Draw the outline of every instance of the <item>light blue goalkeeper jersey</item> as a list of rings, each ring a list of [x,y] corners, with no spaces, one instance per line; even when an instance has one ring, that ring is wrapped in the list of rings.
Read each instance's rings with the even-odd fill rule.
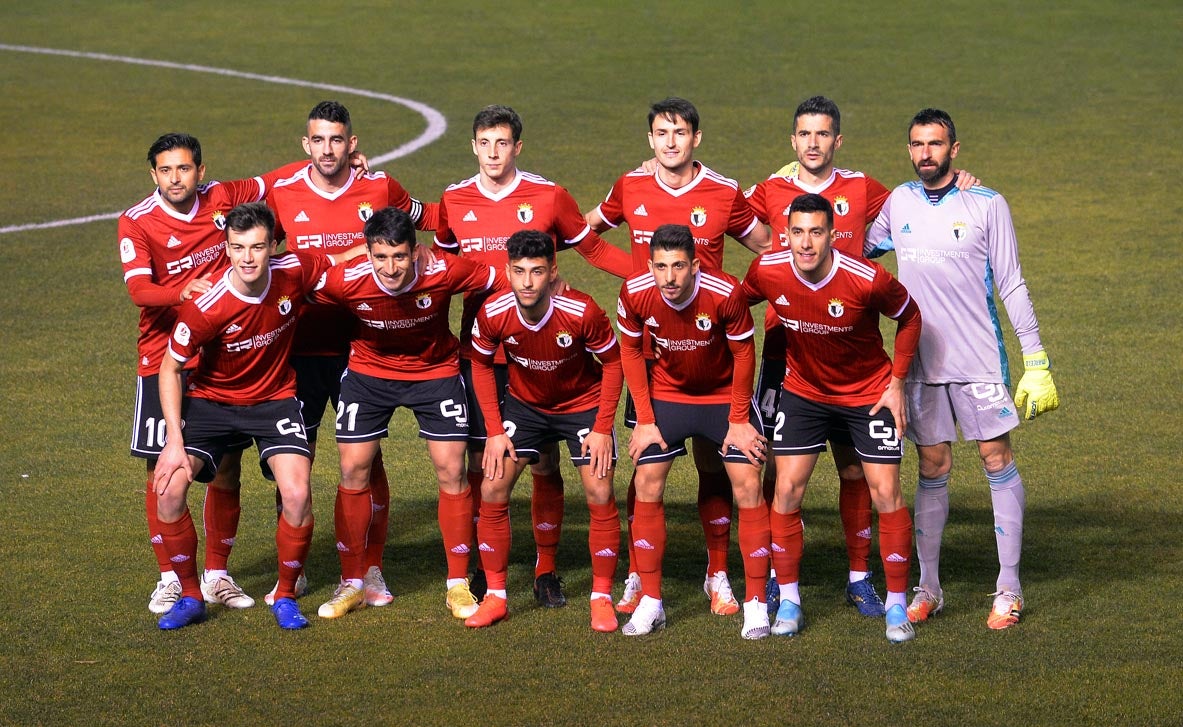
[[[900,280],[920,306],[924,321],[919,346],[909,373],[908,380],[927,383],[1010,383],[1007,359],[994,293],[995,287],[1025,354],[1042,350],[1038,325],[1022,274],[1010,209],[1002,195],[981,185],[962,192],[954,188],[935,205],[930,202],[919,180],[895,187],[869,231],[863,251],[870,258],[895,249]]]

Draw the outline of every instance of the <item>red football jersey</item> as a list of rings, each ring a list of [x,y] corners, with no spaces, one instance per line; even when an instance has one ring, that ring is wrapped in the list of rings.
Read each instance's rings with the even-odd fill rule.
[[[311,165],[307,164],[291,177],[277,181],[267,196],[267,204],[274,210],[277,220],[276,239],[286,241],[286,250],[310,254],[325,255],[343,251],[364,243],[363,227],[374,211],[393,205],[407,212],[418,229],[432,229],[438,217],[438,204],[425,204],[410,196],[398,181],[379,171],[351,177],[341,189],[329,194],[318,188],[311,179]],[[356,331],[352,317],[343,311],[321,306],[309,306],[298,326],[293,354],[317,356],[340,355],[348,351],[350,338]]]
[[[228,270],[210,290],[181,306],[169,344],[169,354],[184,363],[201,353],[197,368],[189,377],[186,395],[234,405],[251,405],[295,396],[295,375],[288,362],[297,320],[308,294],[333,261],[327,257],[286,254],[270,259],[270,280],[266,293],[256,298],[244,296],[231,286]]]
[[[140,308],[138,350],[139,357],[138,374],[144,376],[157,375],[175,320],[181,292],[188,283],[207,274],[219,272],[229,264],[224,252],[226,247],[225,214],[239,204],[257,201],[263,197],[266,181],[261,177],[254,178],[223,183],[211,182],[199,186],[193,208],[186,216],[179,214],[164,202],[157,191],[123,213],[118,220],[119,253],[129,294]]]
[[[502,346],[508,357],[508,393],[537,410],[549,414],[564,414],[585,411],[600,405],[595,430],[602,433],[611,433],[623,380],[616,338],[605,313],[589,295],[570,288],[565,294],[551,296],[549,309],[538,324],[530,324],[523,319],[512,291],[492,298],[478,312],[471,336],[475,361],[492,365],[497,347]],[[481,401],[487,423],[499,421],[496,398],[489,402]],[[606,391],[612,401],[602,401],[601,380]],[[610,386],[609,367],[613,368]]]
[[[631,263],[624,252],[604,241],[590,229],[575,200],[566,189],[540,176],[518,170],[516,180],[496,194],[482,188],[478,175],[448,187],[441,196],[439,222],[434,244],[445,251],[465,256],[502,270],[508,262],[506,244],[511,234],[524,229],[540,230],[554,238],[557,250],[576,247],[596,266],[624,278],[631,270]],[[486,300],[486,296],[466,296],[461,323],[461,357],[470,358],[470,330],[478,308]],[[498,363],[504,363],[504,353],[498,353]]]
[[[631,230],[633,271],[645,271],[650,257],[649,244],[654,231],[662,224],[681,224],[689,227],[695,239],[697,256],[705,269],[723,269],[724,234],[739,239],[751,233],[759,221],[735,180],[724,177],[698,162],[693,162],[697,172],[691,183],[677,189],[671,188],[661,181],[657,173],[650,174],[638,169],[621,176],[596,210],[604,221],[615,228],[625,221]]]
[[[729,342],[745,341],[750,345],[754,330],[753,320],[736,278],[724,272],[699,269],[693,295],[677,309],[662,296],[651,273],[639,273],[624,281],[618,301],[618,326],[622,334],[621,347],[640,351],[642,335],[654,337],[657,358],[651,370],[649,387],[653,399],[691,404],[713,404],[730,403],[744,414],[738,420],[747,421],[746,408],[751,405],[751,376],[748,372],[746,393],[733,391],[733,350]],[[652,417],[643,417],[648,402],[642,402],[637,390],[644,385],[644,375],[632,376],[626,359],[625,373],[637,404],[638,421],[652,421]]]
[[[784,389],[812,401],[845,406],[862,406],[877,403],[893,376],[905,378],[920,335],[920,311],[902,284],[876,262],[852,258],[835,249],[832,271],[822,282],[814,284],[802,279],[794,268],[789,250],[761,255],[754,260],[740,288],[751,304],[767,299],[785,329],[787,341],[786,373],[783,383]],[[881,314],[902,323],[896,338],[894,363],[886,354],[879,328]]]
[[[499,278],[495,268],[452,256],[441,256],[436,262],[420,272],[401,290],[391,292],[379,283],[368,258],[358,258],[357,262],[329,270],[311,298],[315,302],[339,306],[360,321],[359,331],[351,346],[348,365],[350,370],[378,378],[401,380],[425,380],[459,375],[458,341],[449,329],[449,307],[452,296],[464,292],[491,290]]]

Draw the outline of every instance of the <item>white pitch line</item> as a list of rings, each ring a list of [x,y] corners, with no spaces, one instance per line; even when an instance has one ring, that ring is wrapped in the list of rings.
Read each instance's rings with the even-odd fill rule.
[[[311,88],[384,101],[403,106],[421,114],[428,126],[418,137],[383,154],[370,158],[370,164],[376,166],[409,155],[441,138],[448,128],[446,118],[436,109],[415,100],[363,89],[239,71],[213,67],[106,54],[20,45],[0,44],[0,51],[24,52],[114,62],[220,75],[277,84]],[[14,225],[0,227],[0,234],[84,224],[97,221],[117,219],[122,211],[46,222]]]

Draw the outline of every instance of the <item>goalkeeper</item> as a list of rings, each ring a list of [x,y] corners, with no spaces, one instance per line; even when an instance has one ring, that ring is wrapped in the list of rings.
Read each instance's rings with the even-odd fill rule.
[[[869,258],[895,249],[900,279],[921,308],[926,321],[906,385],[908,436],[918,447],[919,477],[914,516],[917,555],[921,579],[907,613],[912,622],[922,621],[942,610],[945,601],[938,574],[941,540],[949,506],[947,487],[958,426],[964,439],[976,441],[991,493],[1000,570],[987,623],[991,629],[1005,629],[1018,622],[1024,603],[1019,576],[1025,492],[1014,458],[1009,432],[1020,422],[1057,408],[1059,400],[1019,262],[1017,244],[1008,204],[998,192],[980,185],[963,191],[956,189],[952,162],[959,150],[954,124],[946,112],[927,108],[911,119],[907,145],[918,179],[895,188],[868,233],[864,251]],[[1010,398],[1008,365],[992,287],[996,289],[1022,347],[1025,372]]]

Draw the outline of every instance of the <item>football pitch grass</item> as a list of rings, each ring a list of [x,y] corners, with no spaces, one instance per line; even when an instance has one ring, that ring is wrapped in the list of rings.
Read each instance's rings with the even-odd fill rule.
[[[13,50],[17,46],[91,52],[254,73],[404,97],[437,109],[449,122],[443,138],[383,166],[425,201],[476,170],[468,142],[472,115],[488,102],[512,104],[526,121],[520,166],[567,185],[585,210],[600,200],[617,176],[645,158],[646,105],[670,94],[692,99],[704,118],[698,158],[747,187],[790,160],[786,129],[797,102],[818,92],[834,98],[844,112],[839,166],[867,171],[890,187],[913,176],[904,148],[907,119],[924,105],[948,109],[957,123],[963,151],[957,162],[1006,195],[1014,213],[1024,266],[1062,400],[1062,409],[1017,430],[1014,444],[1029,496],[1022,575],[1028,604],[1018,627],[995,633],[984,627],[996,570],[988,488],[971,448],[957,446],[942,564],[947,608],[907,645],[888,644],[880,619],[861,619],[842,601],[845,564],[833,468],[823,456],[805,502],[807,533],[802,579],[807,626],[797,638],[742,642],[739,617],[712,617],[701,589],[703,551],[690,462],[676,465],[667,496],[666,631],[637,640],[588,628],[587,513],[569,465],[565,530],[559,560],[571,605],[555,612],[533,606],[527,477],[515,495],[509,621],[470,632],[446,612],[433,476],[409,414],[398,413],[384,448],[393,496],[386,572],[397,600],[332,622],[314,619],[339,573],[331,528],[337,460],[330,435],[321,444],[313,476],[316,533],[308,568],[313,591],[300,602],[313,627],[297,634],[280,632],[260,598],[275,581],[272,492],[249,457],[244,466],[243,518],[231,571],[260,605],[239,613],[213,607],[207,624],[161,633],[144,606],[155,579],[143,521],[143,467],[126,454],[135,369],[135,313],[120,279],[114,221],[0,234],[0,723],[5,724],[569,724],[1180,724],[1183,720],[1183,550],[1180,546],[1183,344],[1179,120],[1183,117],[1179,40],[1183,15],[1177,2],[816,5],[796,2],[708,3],[352,3],[340,12],[297,0],[249,4],[8,3],[0,10],[0,79],[9,111],[0,157],[0,227],[116,212],[151,191],[143,154],[163,131],[186,130],[202,139],[210,180],[246,177],[297,158],[306,110],[332,96],[350,106],[363,150],[375,157],[416,138],[426,126],[419,113],[381,98],[211,73]],[[565,253],[559,263],[566,276],[611,311],[618,283]],[[915,454],[909,447],[902,475],[909,503],[915,484]],[[742,274],[751,255],[731,245],[728,269]],[[615,479],[621,506],[631,466],[624,462]],[[732,546],[733,583],[742,594],[742,568]],[[189,502],[200,519],[200,487]],[[1014,374],[1018,342],[1008,337]]]

